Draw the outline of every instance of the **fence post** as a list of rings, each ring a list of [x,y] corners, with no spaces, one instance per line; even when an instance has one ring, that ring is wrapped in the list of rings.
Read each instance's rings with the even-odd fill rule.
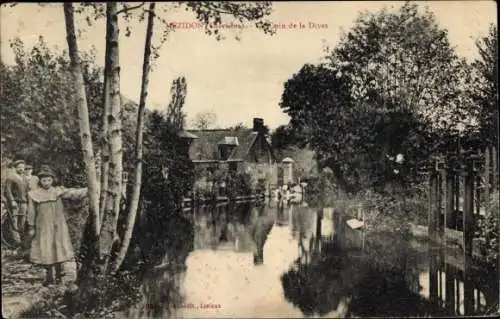
[[[451,311],[455,312],[455,277],[456,279],[455,269],[451,266],[450,265],[445,263],[445,272],[446,270],[445,277],[445,304],[447,309]]]
[[[452,169],[451,164],[450,164],[446,172],[446,201],[445,216],[444,220],[445,228],[452,228],[452,216],[454,209],[454,201],[455,183],[454,181],[455,177]]]
[[[455,206],[454,211],[458,212],[457,213],[457,214],[462,210],[461,207],[460,203],[461,179],[461,175],[459,174],[455,174],[455,193],[454,204]],[[455,229],[456,227],[456,220],[455,222]]]
[[[473,162],[471,159],[467,159],[467,170],[465,180],[464,208],[463,227],[463,231],[464,245],[466,257],[472,257],[472,242],[474,231],[474,189]]]
[[[430,183],[429,202],[428,225],[428,234],[431,240],[436,241],[437,239],[436,214],[437,216],[436,202],[437,196],[437,186],[438,182],[437,173],[434,169],[430,176]]]
[[[444,238],[444,222],[445,222],[442,217],[443,191],[443,174],[441,170],[437,173],[436,198],[436,212],[437,234],[438,234],[437,239],[441,242]]]
[[[472,258],[474,227],[474,184],[475,180],[474,175],[473,160],[468,157],[466,161],[467,169],[465,180],[465,194],[463,226],[464,250],[465,255],[464,280],[464,315],[470,315],[474,310],[474,304],[473,287],[471,278],[472,262]]]
[[[429,247],[429,299],[433,306],[437,306],[438,304],[439,286],[438,282],[439,278],[439,268],[438,257],[436,251]]]

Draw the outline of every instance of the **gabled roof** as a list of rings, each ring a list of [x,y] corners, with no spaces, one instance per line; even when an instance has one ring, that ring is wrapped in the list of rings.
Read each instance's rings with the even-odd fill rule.
[[[218,148],[220,144],[232,145],[234,148],[231,153],[228,160],[233,161],[244,160],[258,135],[258,133],[250,129],[240,129],[236,130],[226,129],[214,129],[212,130],[189,130],[188,132],[198,137],[198,139],[193,140],[189,150],[189,155],[192,160],[202,160],[206,161],[221,160]]]

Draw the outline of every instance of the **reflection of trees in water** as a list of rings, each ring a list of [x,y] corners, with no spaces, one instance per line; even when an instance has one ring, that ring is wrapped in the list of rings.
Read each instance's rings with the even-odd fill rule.
[[[233,244],[236,251],[245,252],[252,251],[254,254],[254,260],[257,265],[263,262],[263,248],[274,223],[274,219],[269,210],[264,204],[256,205],[252,202],[244,202],[242,203],[225,205],[216,207],[212,206],[204,206],[197,208],[194,217],[194,249],[204,249],[208,248],[217,249],[221,243],[227,242]]]
[[[133,239],[131,243],[131,252],[127,259],[127,263],[132,265],[140,261],[144,262],[148,266],[156,265],[163,262],[183,264],[189,253],[193,249],[194,233],[193,223],[188,219],[175,212],[169,212],[160,207],[148,207],[147,213],[140,217],[135,226]]]
[[[309,239],[312,234],[311,232],[313,229],[313,222],[315,213],[313,212],[314,208],[297,205],[290,205],[294,208],[290,212],[292,215],[292,238],[297,239],[300,237]]]
[[[142,278],[141,291],[142,297],[141,301],[130,309],[127,318],[170,318],[175,317],[174,309],[180,305],[182,301],[181,295],[179,290],[182,277],[186,269],[186,260],[189,253],[193,250],[194,234],[193,222],[177,213],[167,213],[162,209],[155,210],[151,207],[145,217],[137,227],[137,242],[142,258],[145,262],[145,271]]]
[[[295,205],[291,203],[287,203],[287,201],[281,200],[276,203],[276,225],[280,227],[287,226],[288,226],[290,217],[291,214],[293,217]]]
[[[252,212],[252,220],[248,230],[251,237],[255,243],[256,249],[254,252],[254,264],[260,264],[264,263],[264,259],[263,252],[265,243],[270,232],[274,224],[274,219],[269,210],[267,206],[262,205],[254,208]]]
[[[142,298],[140,302],[131,309],[128,315],[129,318],[173,318],[177,317],[176,311],[182,305],[183,299],[179,289],[181,285],[185,272],[183,269],[169,268],[164,267],[160,269],[155,269],[147,273],[145,277],[141,288],[142,294]]]
[[[333,241],[326,242],[319,253],[311,255],[311,261],[305,265],[298,262],[287,273],[283,274],[281,278],[287,300],[299,307],[305,315],[325,315],[337,309],[342,300],[348,301],[348,315],[363,316],[398,316],[423,315],[431,313],[431,304],[412,290],[405,277],[405,269],[402,263],[397,262],[391,265],[378,263],[373,263],[371,258],[362,256],[354,257],[348,251],[341,249],[334,235]],[[434,309],[431,314],[435,315],[440,312]]]
[[[301,309],[304,314],[309,315],[319,314],[324,315],[338,308],[340,301],[349,295],[349,291],[356,278],[357,268],[360,264],[349,265],[347,257],[343,251],[337,246],[335,242],[331,242],[323,247],[323,253],[314,256],[309,263],[305,264],[297,262],[292,269],[282,275],[281,279],[284,289],[286,299],[290,301]]]

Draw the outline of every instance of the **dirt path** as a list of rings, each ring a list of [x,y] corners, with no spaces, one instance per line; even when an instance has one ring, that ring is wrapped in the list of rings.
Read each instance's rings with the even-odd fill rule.
[[[65,279],[66,284],[50,287],[44,287],[42,283],[44,279],[44,268],[34,265],[26,261],[23,257],[18,255],[11,251],[6,251],[2,250],[2,269],[1,273],[2,277],[2,318],[18,318],[25,311],[29,309],[38,302],[43,302],[51,297],[61,295],[67,288],[73,288],[73,283],[75,276],[74,263],[69,263],[65,265],[66,274]]]

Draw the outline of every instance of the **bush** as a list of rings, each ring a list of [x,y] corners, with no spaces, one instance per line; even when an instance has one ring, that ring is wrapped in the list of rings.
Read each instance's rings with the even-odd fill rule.
[[[92,278],[92,283],[86,285],[84,289],[70,290],[64,291],[60,290],[47,295],[43,301],[35,305],[27,311],[23,313],[21,317],[32,318],[66,318],[70,317],[89,318],[115,318],[114,312],[126,310],[139,301],[142,295],[140,287],[142,275],[138,272],[121,272],[117,276],[105,278],[99,275]]]
[[[477,219],[477,223],[476,227],[475,236],[477,239],[481,256],[485,265],[489,268],[495,268],[498,262],[499,244],[498,245],[499,237],[498,229],[499,215],[499,198],[498,200],[499,193],[497,192],[493,193],[486,205],[486,215],[484,219]]]
[[[229,197],[243,196],[247,196],[253,194],[254,190],[252,186],[252,178],[250,174],[242,172],[244,173],[238,173],[229,175],[227,185],[227,192]]]

